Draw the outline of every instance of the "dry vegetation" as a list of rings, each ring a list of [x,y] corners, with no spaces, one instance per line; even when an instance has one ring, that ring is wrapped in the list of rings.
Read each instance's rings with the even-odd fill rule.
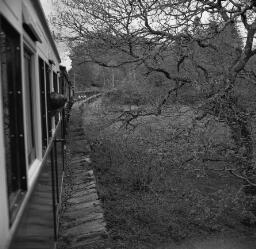
[[[224,170],[225,162],[214,160],[220,145],[229,147],[233,144],[228,127],[210,118],[200,121],[195,120],[195,112],[192,106],[186,106],[176,102],[166,107],[160,116],[151,116],[139,117],[126,127],[117,118],[122,110],[126,110],[128,105],[124,102],[129,91],[124,92],[124,99],[120,89],[118,97],[114,92],[106,94],[104,98],[89,106],[83,107],[84,126],[91,145],[93,162],[98,180],[100,197],[103,201],[107,222],[114,248],[154,248],[161,243],[169,241],[181,241],[185,238],[228,231],[243,233],[252,232],[255,228],[256,220],[251,208],[255,203],[255,197],[245,195],[241,188],[241,181]],[[145,102],[137,108],[149,108],[149,104]]]

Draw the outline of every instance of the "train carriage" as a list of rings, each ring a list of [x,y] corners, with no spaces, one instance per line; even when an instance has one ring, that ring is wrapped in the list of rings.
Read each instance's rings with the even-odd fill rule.
[[[72,87],[69,81],[65,67],[60,66],[60,58],[39,0],[0,0],[0,245],[0,249],[55,248],[58,234],[58,224],[61,201],[61,195],[65,158],[65,107],[69,107],[73,94]]]

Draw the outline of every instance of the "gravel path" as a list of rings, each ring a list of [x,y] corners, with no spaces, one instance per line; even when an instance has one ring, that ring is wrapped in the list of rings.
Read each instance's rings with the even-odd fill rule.
[[[65,172],[66,174],[64,183],[63,206],[59,237],[58,248],[65,249],[93,249],[108,248],[108,237],[105,224],[103,211],[96,189],[96,182],[93,171],[90,167],[90,159],[88,156],[89,149],[87,142],[84,138],[84,131],[81,125],[81,116],[79,108],[79,104],[75,104],[72,109],[68,143],[69,159],[70,161]]]

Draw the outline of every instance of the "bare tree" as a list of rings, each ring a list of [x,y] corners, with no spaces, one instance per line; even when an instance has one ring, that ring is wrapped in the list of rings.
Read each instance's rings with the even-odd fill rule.
[[[155,72],[162,73],[171,83],[175,82],[175,87],[171,88],[164,99],[159,104],[157,112],[160,115],[162,106],[166,103],[168,97],[186,85],[198,84],[202,90],[208,87],[202,99],[196,105],[201,114],[197,119],[202,119],[208,115],[215,116],[219,121],[224,122],[229,126],[236,146],[235,153],[240,153],[240,160],[235,163],[237,167],[227,169],[233,174],[254,186],[253,179],[255,168],[253,162],[253,141],[250,126],[250,118],[252,113],[240,103],[235,91],[236,86],[241,83],[242,78],[256,79],[254,71],[248,66],[251,58],[256,54],[256,50],[253,45],[256,29],[256,1],[250,0],[133,0],[62,0],[58,5],[61,13],[54,23],[62,30],[62,37],[67,39],[73,47],[81,43],[85,51],[81,56],[81,62],[92,61],[106,67],[116,67],[128,64],[143,65],[149,73]],[[111,64],[106,54],[115,56],[117,53],[119,60],[114,60],[116,64]],[[167,65],[170,58],[176,62],[175,70]]]

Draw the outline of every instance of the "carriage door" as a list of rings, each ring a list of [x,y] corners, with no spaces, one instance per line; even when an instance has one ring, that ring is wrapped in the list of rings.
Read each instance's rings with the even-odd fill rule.
[[[26,176],[25,154],[24,147],[24,136],[22,98],[21,70],[20,35],[16,31],[4,18],[0,16],[0,56],[1,70],[0,74],[2,83],[1,87],[2,89],[3,109],[5,148],[5,162],[8,193],[10,220],[11,224],[16,214],[27,187]]]

